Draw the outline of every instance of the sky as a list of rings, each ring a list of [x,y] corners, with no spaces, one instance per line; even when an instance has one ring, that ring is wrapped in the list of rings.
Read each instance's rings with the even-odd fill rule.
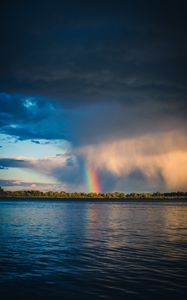
[[[6,1],[2,0],[0,6],[0,180],[0,184],[4,189],[13,190],[28,189],[103,192],[117,191],[130,192],[187,191],[187,31],[187,23],[185,1],[153,1],[118,1],[46,1]],[[97,189],[92,181],[94,173]]]

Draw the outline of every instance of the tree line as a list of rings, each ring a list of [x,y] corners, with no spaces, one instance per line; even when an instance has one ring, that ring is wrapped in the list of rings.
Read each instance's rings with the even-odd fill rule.
[[[187,198],[187,192],[172,192],[162,193],[158,192],[150,193],[128,193],[126,194],[122,192],[117,192],[99,193],[90,192],[88,193],[84,192],[80,192],[50,191],[45,191],[47,192],[36,190],[31,190],[11,191],[7,191],[3,190],[0,186],[0,197],[10,197],[31,198],[65,198],[63,199],[70,198],[98,198],[115,199],[119,199],[132,198],[136,199],[139,198],[143,199],[160,198]]]

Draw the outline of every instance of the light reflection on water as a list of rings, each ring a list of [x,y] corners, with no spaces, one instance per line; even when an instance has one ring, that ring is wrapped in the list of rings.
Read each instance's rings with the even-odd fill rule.
[[[129,202],[124,203],[120,202],[72,201],[37,201],[13,200],[0,202],[0,268],[1,298],[36,299],[148,299],[168,298],[177,299],[186,299],[187,239],[187,202],[161,202],[157,203]]]

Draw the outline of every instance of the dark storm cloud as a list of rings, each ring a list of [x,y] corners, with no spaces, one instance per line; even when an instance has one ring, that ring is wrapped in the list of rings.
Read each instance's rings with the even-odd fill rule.
[[[1,118],[2,132],[16,136],[20,139],[50,139],[61,138],[72,139],[76,143],[89,143],[101,140],[105,137],[140,134],[148,131],[170,130],[184,128],[187,109],[187,87],[186,30],[185,1],[108,1],[96,1],[92,3],[84,1],[32,1],[28,3],[24,1],[3,1],[1,5],[0,16],[1,28],[0,67],[0,89],[12,95],[27,95],[34,96],[35,106],[25,106],[18,96],[14,96],[10,99],[1,97]],[[67,132],[64,117],[64,111],[67,107],[66,116],[70,123]],[[49,101],[44,101],[42,97],[48,97]],[[54,99],[59,99],[58,109],[57,103]]]
[[[28,3],[24,1],[13,2],[7,1],[1,4],[1,26],[3,30],[1,37],[1,49],[0,88],[4,91],[20,92],[31,95],[41,95],[60,99],[67,105],[78,105],[85,102],[89,102],[116,100],[126,103],[130,101],[150,101],[154,100],[184,102],[186,98],[186,31],[185,1],[108,1],[95,1],[91,3],[84,1],[32,1]]]
[[[88,106],[83,108],[77,109],[70,114],[70,123],[74,133],[72,134],[73,140],[76,145],[91,144],[99,143],[103,141],[131,137],[138,137],[142,135],[151,133],[152,134],[162,132],[182,131],[186,133],[186,114],[185,105],[177,103],[172,103],[168,106],[166,103],[158,102],[148,102],[144,101],[135,105],[131,103],[124,105],[121,103],[102,103],[102,105]]]

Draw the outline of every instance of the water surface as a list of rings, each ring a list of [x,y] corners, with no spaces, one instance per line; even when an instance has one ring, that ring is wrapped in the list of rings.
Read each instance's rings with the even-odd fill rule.
[[[101,201],[53,200],[23,200],[13,199],[0,202],[0,299],[187,299],[186,279],[187,273],[187,202],[183,201],[172,202],[166,201],[154,203],[156,201],[142,202]]]

